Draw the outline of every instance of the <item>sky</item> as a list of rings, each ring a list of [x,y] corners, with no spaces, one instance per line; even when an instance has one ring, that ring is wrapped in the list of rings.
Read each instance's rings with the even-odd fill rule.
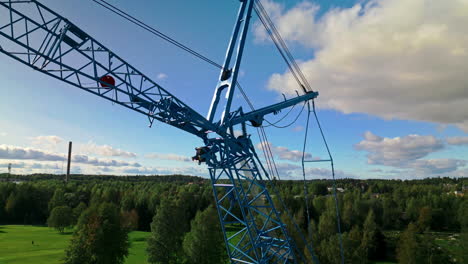
[[[317,113],[333,156],[337,178],[414,179],[439,176],[468,177],[468,29],[468,0],[441,1],[437,0],[343,0],[299,1],[261,0],[313,88],[321,94],[316,100]],[[129,175],[168,174],[177,173],[207,177],[206,166],[193,163],[194,148],[202,145],[201,140],[173,127],[156,123],[150,129],[146,117],[44,75],[0,54],[0,172],[7,172],[8,164],[12,163],[12,173],[64,173],[66,169],[66,154],[69,141],[73,141],[72,173]],[[217,69],[195,58],[102,8],[92,1],[48,0],[43,3],[71,21],[135,67],[206,117],[219,73]],[[240,2],[231,0],[175,1],[108,0],[115,5],[215,61],[222,63]],[[282,101],[283,94],[292,99],[298,87],[255,15],[250,28],[239,80],[256,108]],[[285,128],[267,127],[268,139],[282,179],[298,179],[302,177],[301,160],[307,114],[297,107],[277,125],[286,127],[300,114],[296,122]],[[325,160],[327,153],[316,125],[312,122],[307,139],[306,157]],[[306,169],[308,179],[331,177],[329,164],[309,163]],[[246,104],[236,92],[233,109]],[[272,122],[281,119],[288,110],[266,118]],[[256,131],[250,130],[255,146],[260,144]]]

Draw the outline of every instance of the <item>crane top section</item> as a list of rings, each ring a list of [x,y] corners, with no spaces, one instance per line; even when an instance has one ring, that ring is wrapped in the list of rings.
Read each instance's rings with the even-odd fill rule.
[[[223,137],[232,137],[227,130],[233,126],[249,121],[260,126],[264,116],[301,102],[310,100],[318,96],[318,92],[313,92],[244,114],[242,109],[230,112],[232,100],[253,7],[255,0],[242,0],[238,15],[219,80],[207,119],[110,50],[73,23],[53,11],[36,0],[0,0],[0,52],[36,70],[86,91],[133,110],[147,116],[151,125],[156,120],[178,128],[206,140],[208,132],[214,132]],[[224,112],[219,121],[215,121],[215,113],[223,91],[227,91]]]

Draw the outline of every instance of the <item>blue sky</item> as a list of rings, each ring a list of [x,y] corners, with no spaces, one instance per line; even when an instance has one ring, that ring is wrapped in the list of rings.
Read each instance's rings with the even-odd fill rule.
[[[468,79],[465,72],[468,67],[468,32],[461,25],[468,20],[468,4],[460,0],[441,6],[437,0],[323,1],[264,1],[263,2],[314,88],[321,93],[317,101],[318,112],[333,154],[339,177],[374,178],[414,178],[444,176],[468,177]],[[73,169],[74,173],[113,174],[162,174],[181,173],[206,176],[206,168],[187,161],[202,141],[172,127],[157,123],[150,130],[145,117],[34,71],[2,55],[0,59],[0,171],[6,171],[8,162],[13,164],[13,172],[24,173],[39,172],[62,173],[67,142],[74,141],[76,158]],[[194,58],[114,15],[90,1],[50,0],[45,4],[74,23],[199,112],[206,116],[219,72],[216,68]],[[109,0],[114,4],[219,63],[223,60],[239,1],[131,1]],[[255,17],[250,31],[239,80],[256,107],[264,106],[281,100],[281,92],[291,96],[297,88],[293,84],[284,64],[272,43],[265,36]],[[304,134],[305,114],[293,126],[282,129],[266,128],[269,140],[284,178],[296,178],[300,176],[297,158],[301,151]],[[314,157],[324,157],[325,153],[315,126],[311,128],[308,151]],[[327,166],[309,167],[309,178],[329,177]],[[299,113],[297,109],[280,124],[287,124]],[[234,105],[245,105],[241,98],[237,96]],[[256,144],[258,140],[255,131],[250,131]],[[442,8],[446,14],[434,13]],[[282,115],[267,118],[274,121]]]

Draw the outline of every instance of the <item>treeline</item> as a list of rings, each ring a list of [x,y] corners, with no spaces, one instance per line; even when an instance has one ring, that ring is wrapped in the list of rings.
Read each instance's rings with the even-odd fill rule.
[[[176,175],[172,176],[157,176],[132,178],[128,177],[104,176],[90,176],[87,180],[85,175],[77,177],[73,174],[73,180],[66,184],[55,176],[36,175],[32,176],[9,176],[19,182],[0,181],[0,224],[24,224],[45,225],[51,211],[58,206],[66,206],[72,209],[76,208],[81,204],[88,206],[97,203],[109,202],[118,205],[123,212],[136,212],[138,219],[135,230],[144,231],[150,231],[150,225],[162,198],[172,199],[176,200],[180,197],[189,197],[188,202],[193,212],[189,215],[194,215],[198,209],[206,208],[213,201],[213,194],[208,181],[202,178]],[[34,177],[40,177],[42,180],[34,180]]]
[[[467,248],[468,242],[466,238],[468,207],[467,190],[468,182],[465,178],[461,180],[447,178],[443,179],[429,179],[414,181],[384,180],[361,180],[345,179],[337,182],[337,199],[339,206],[341,235],[346,263],[368,263],[374,261],[397,261],[401,263],[468,263]],[[338,230],[336,207],[330,181],[314,181],[308,186],[307,207],[302,183],[287,181],[279,184],[279,188],[287,208],[291,208],[295,220],[315,247],[316,256],[323,263],[340,263],[340,238]],[[457,234],[461,232],[457,254],[453,254],[437,245],[432,232],[449,232]],[[314,259],[309,255],[309,261]]]
[[[225,256],[223,240],[213,203],[213,193],[209,181],[202,178],[178,175],[172,176],[129,177],[73,175],[72,181],[64,184],[61,176],[41,175],[24,176],[0,175],[0,224],[29,224],[67,226],[78,224],[80,216],[87,210],[98,214],[100,204],[113,205],[119,213],[122,226],[129,230],[152,231],[148,244],[149,262],[154,263],[222,263]],[[337,196],[341,221],[341,237],[346,263],[370,263],[374,261],[398,261],[402,263],[466,263],[468,220],[467,179],[434,178],[414,181],[386,180],[362,180],[344,179],[337,181]],[[340,238],[331,180],[315,180],[306,183],[306,193],[303,182],[293,181],[278,181],[274,183],[290,213],[309,243],[313,246],[316,257],[322,263],[340,263]],[[458,238],[461,254],[453,254],[436,245],[432,232],[461,233]],[[312,264],[314,257],[306,249],[305,243],[301,242],[300,235],[292,226],[293,220],[283,215],[283,221],[290,226],[291,235]],[[274,201],[279,203],[278,197],[273,196]],[[64,215],[73,216],[63,220]]]

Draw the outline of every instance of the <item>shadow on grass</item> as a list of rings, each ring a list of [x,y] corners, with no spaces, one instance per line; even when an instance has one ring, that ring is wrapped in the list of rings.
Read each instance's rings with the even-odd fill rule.
[[[69,235],[73,234],[73,231],[69,231],[60,233],[58,234],[65,235]]]

